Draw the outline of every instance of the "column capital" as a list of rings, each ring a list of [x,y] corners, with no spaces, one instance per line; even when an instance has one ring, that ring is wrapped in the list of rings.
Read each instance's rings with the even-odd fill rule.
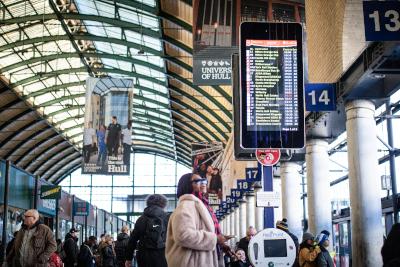
[[[349,102],[345,104],[346,118],[348,120],[358,118],[374,118],[375,110],[375,105],[372,101],[368,100],[354,100]]]

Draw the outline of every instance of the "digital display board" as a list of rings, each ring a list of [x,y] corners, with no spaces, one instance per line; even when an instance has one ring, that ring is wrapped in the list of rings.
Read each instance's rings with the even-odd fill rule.
[[[297,50],[297,40],[246,40],[246,87],[247,129],[250,131],[297,131],[299,123],[298,113],[297,80]]]
[[[269,239],[270,240],[264,240],[264,257],[268,258],[275,257],[287,257],[287,250],[286,239],[277,239],[273,240]]]
[[[270,23],[246,22],[241,24],[240,45],[240,98],[241,111],[240,122],[240,140],[242,148],[246,149],[257,148],[302,148],[305,142],[304,127],[303,65],[302,58],[302,28],[300,24],[294,23]]]

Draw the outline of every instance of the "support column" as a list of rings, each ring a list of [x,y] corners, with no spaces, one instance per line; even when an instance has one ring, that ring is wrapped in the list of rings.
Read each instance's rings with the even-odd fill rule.
[[[307,183],[308,216],[309,226],[309,232],[317,235],[323,230],[327,230],[332,233],[330,190],[329,169],[329,157],[327,152],[328,144],[326,141],[318,139],[314,139],[307,141],[306,150]]]
[[[235,235],[235,215],[234,215],[235,213],[234,208],[231,208],[231,212],[230,214],[231,218],[231,222],[230,227],[231,235]],[[230,244],[232,248],[235,244],[235,238],[231,238],[233,239],[230,239]]]
[[[236,208],[234,213],[235,215],[235,234],[234,232],[235,237],[235,241],[238,242],[240,239],[241,238],[240,233],[240,215],[239,208]]]
[[[379,252],[383,243],[383,232],[381,220],[381,208],[380,187],[378,169],[376,123],[374,118],[375,106],[371,101],[365,100],[356,100],[346,104],[346,124],[348,148],[349,178],[350,193],[352,253],[353,266],[363,266],[367,267],[378,266],[382,266],[382,260]]]
[[[246,226],[247,208],[247,203],[245,199],[247,197],[242,197],[244,198],[240,201],[239,202],[239,210],[240,218],[239,222],[240,228],[240,237],[238,238],[242,238],[246,236],[247,224]]]
[[[257,207],[255,204],[255,227],[257,231],[260,231],[264,229],[264,208],[262,207]],[[262,192],[263,190],[261,184],[262,183],[256,183],[254,186],[255,195],[257,195],[258,192]]]
[[[288,219],[288,226],[290,231],[294,234],[300,239],[302,235],[302,212],[303,210],[301,196],[302,192],[301,183],[301,176],[299,173],[299,165],[293,162],[281,162],[280,168],[281,184],[282,213],[282,217]],[[331,232],[328,228],[327,230]]]
[[[255,196],[254,192],[248,192],[247,195],[247,213],[246,220],[247,228],[251,226],[255,227]]]
[[[230,216],[231,214],[230,213],[226,215],[226,233],[224,234],[229,235],[231,235],[230,225],[231,221],[231,216]]]

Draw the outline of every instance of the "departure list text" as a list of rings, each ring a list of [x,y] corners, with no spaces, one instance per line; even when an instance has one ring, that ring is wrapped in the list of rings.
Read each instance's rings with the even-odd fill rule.
[[[246,40],[246,91],[247,130],[252,131],[298,131],[299,124],[298,107],[297,52],[297,41],[293,40]]]

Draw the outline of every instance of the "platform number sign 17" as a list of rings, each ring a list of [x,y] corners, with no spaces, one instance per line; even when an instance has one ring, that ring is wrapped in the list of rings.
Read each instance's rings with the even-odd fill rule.
[[[365,33],[366,41],[393,41],[400,40],[400,1],[364,1],[363,5]]]
[[[323,83],[316,83],[314,84],[306,84],[305,88],[306,100],[306,111],[336,111],[335,84]]]
[[[261,179],[260,175],[259,170],[258,168],[247,168],[245,169],[246,175],[246,181],[254,182],[255,181],[260,181]]]

